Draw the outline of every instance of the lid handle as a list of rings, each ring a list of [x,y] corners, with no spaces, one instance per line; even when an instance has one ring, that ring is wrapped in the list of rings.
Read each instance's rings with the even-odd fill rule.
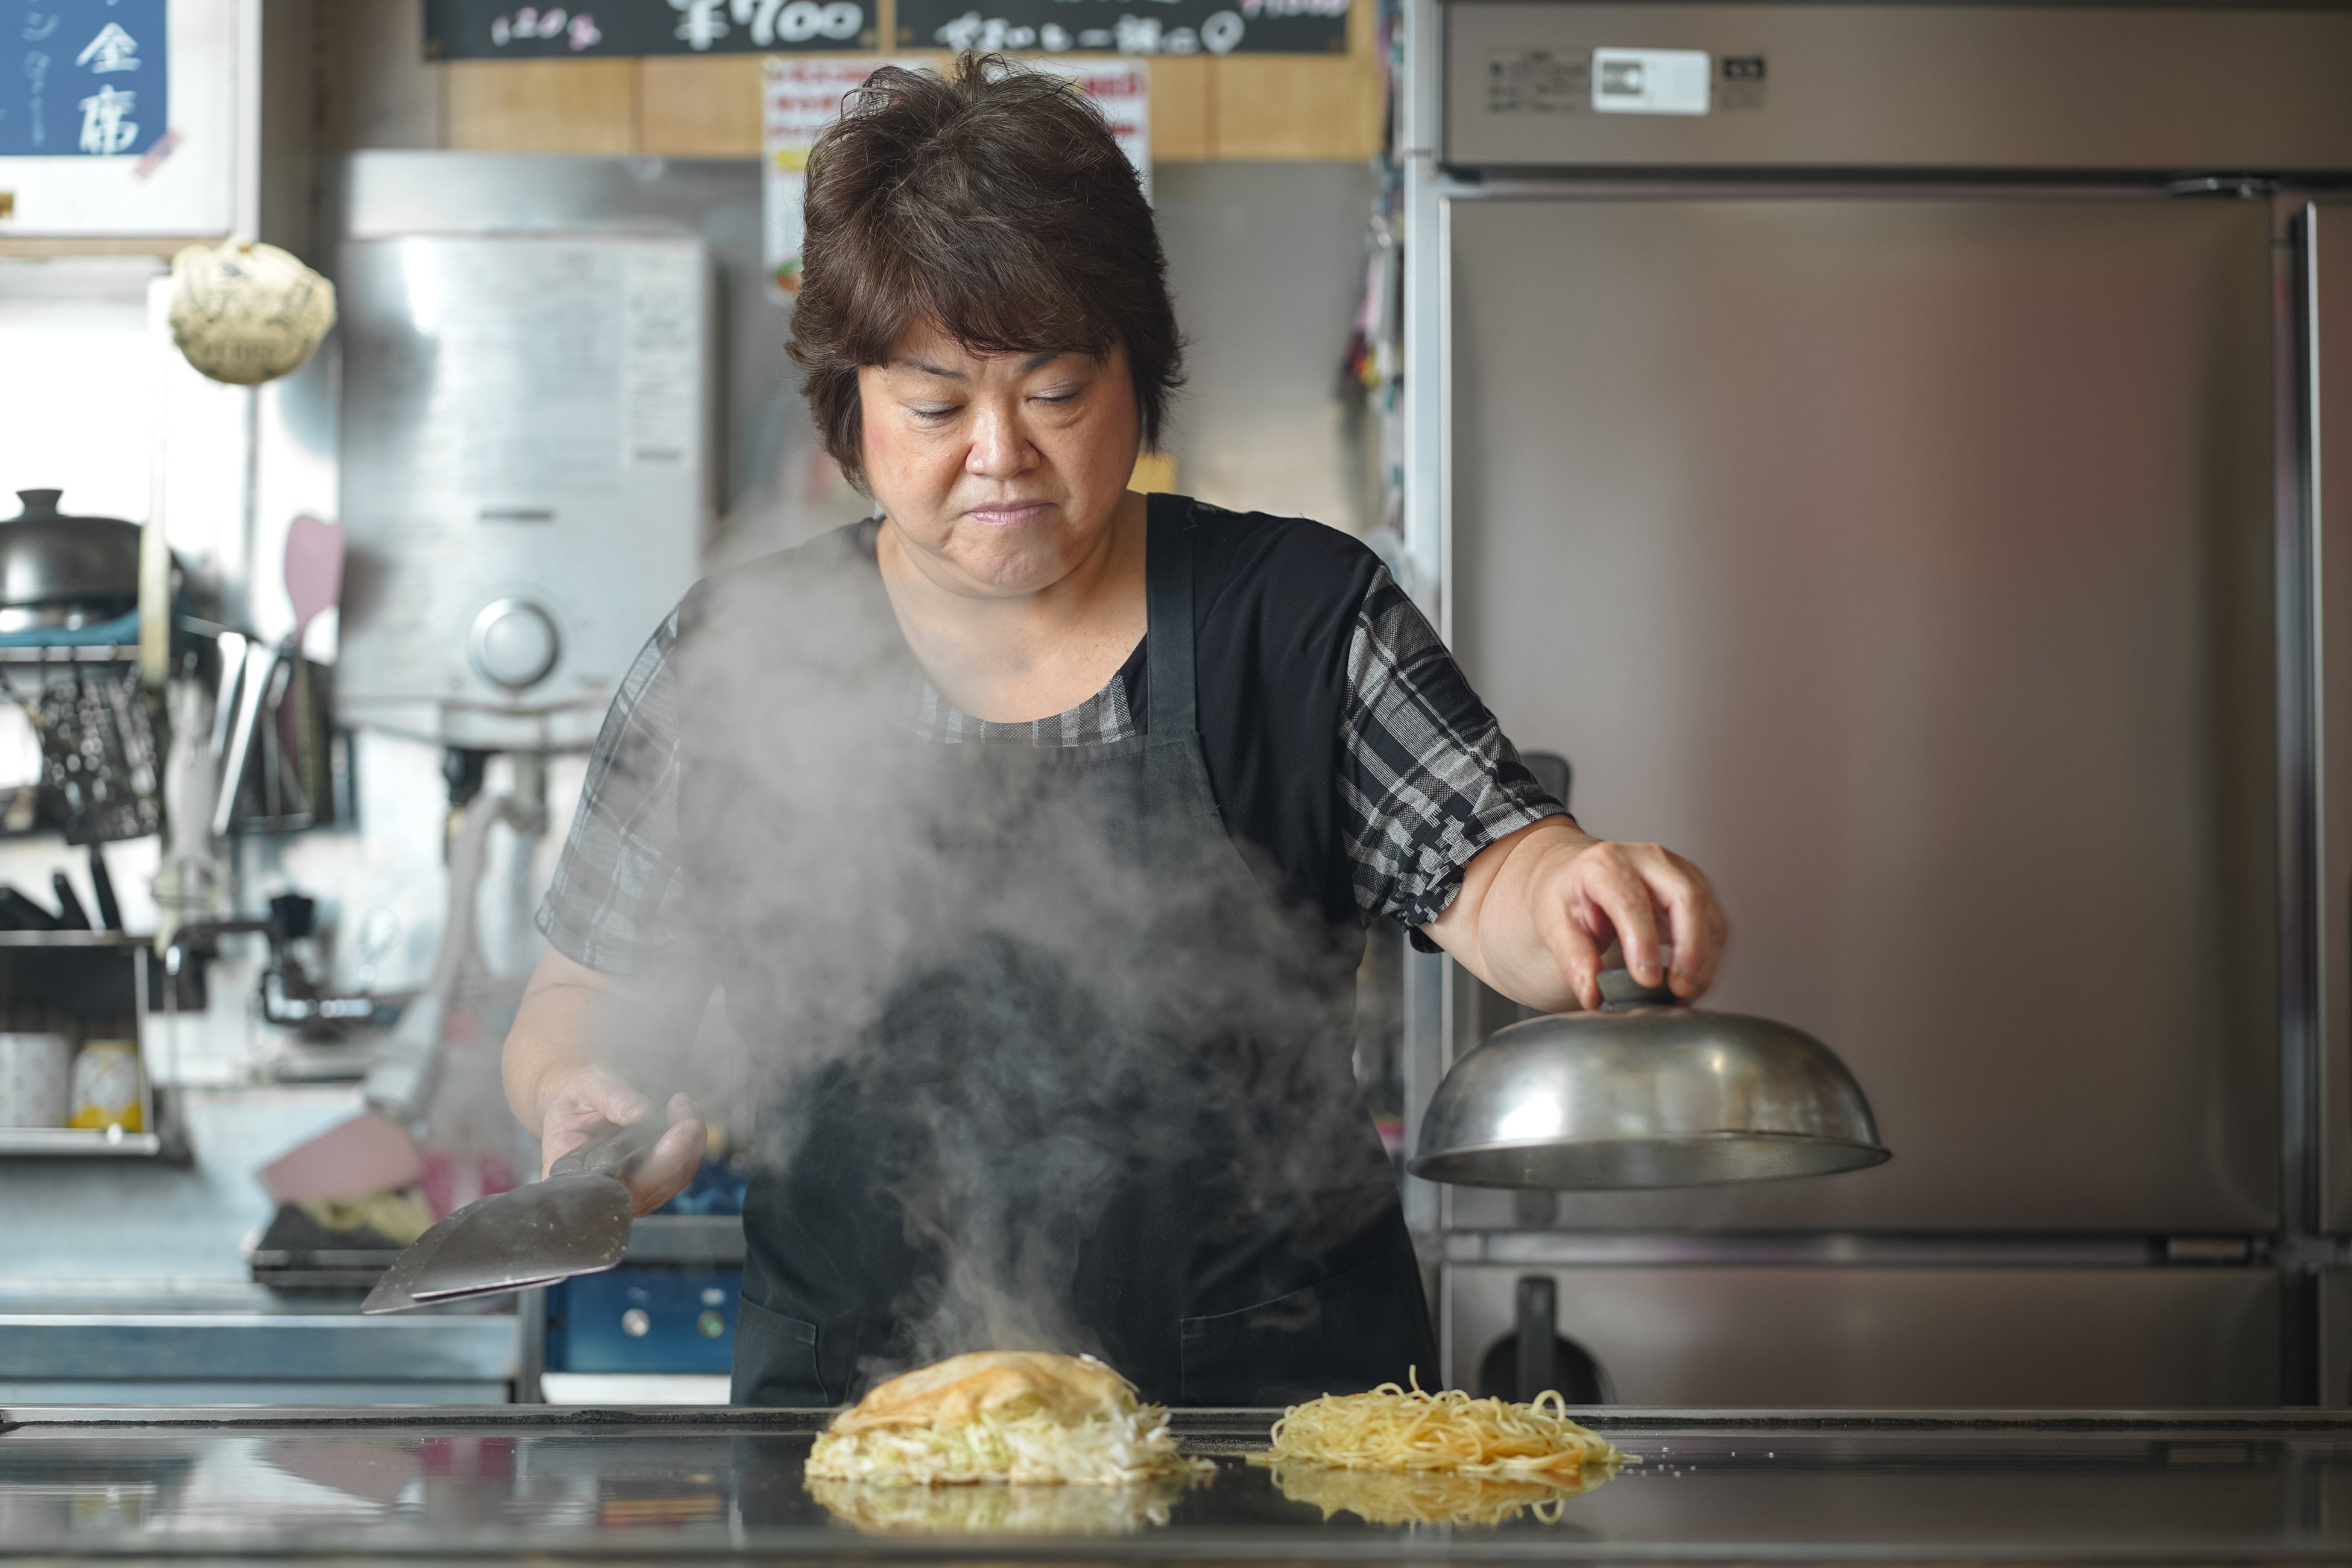
[[[1667,984],[1648,987],[1638,982],[1628,970],[1621,967],[1604,970],[1598,975],[1598,984],[1603,999],[1603,1010],[1641,1005],[1682,1005]]]

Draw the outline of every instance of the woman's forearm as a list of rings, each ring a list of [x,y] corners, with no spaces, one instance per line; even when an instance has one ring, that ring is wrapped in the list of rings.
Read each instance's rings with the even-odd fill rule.
[[[510,1109],[541,1143],[542,1170],[610,1125],[634,1125],[658,1112],[656,1104],[626,1076],[614,1047],[623,1039],[667,1053],[683,1054],[708,991],[602,974],[551,949],[535,969],[501,1056],[502,1082]],[[693,1100],[681,1092],[667,1104],[667,1130],[625,1176],[638,1215],[650,1212],[690,1182],[701,1158],[706,1131]]]
[[[598,1068],[624,1079],[675,1079],[677,1063],[689,1048],[711,990],[708,979],[692,965],[656,966],[651,973],[616,975],[590,968],[550,947],[534,968],[504,1049],[500,1067],[509,1105],[525,1124],[536,1128],[552,1094],[566,1081]]]
[[[536,1133],[541,1125],[549,1085],[600,1062],[596,1043],[604,1027],[601,1013],[616,1005],[609,993],[560,980],[545,984],[535,974],[504,1046],[501,1067],[506,1100],[519,1121]]]
[[[1554,816],[1521,829],[1483,850],[1465,869],[1462,889],[1445,913],[1427,929],[1433,939],[1486,984],[1524,1005],[1548,1012],[1570,1010],[1580,1004],[1574,977],[1548,937],[1538,910],[1539,872],[1559,853],[1571,853],[1596,841],[1565,816]]]
[[[1656,845],[1597,840],[1562,816],[1527,826],[1483,848],[1465,869],[1462,889],[1445,913],[1423,930],[1484,982],[1525,1005],[1549,1012],[1600,1005],[1598,977],[1603,956],[1612,945],[1622,948],[1624,965],[1644,984],[1668,984],[1685,1000],[1697,997],[1712,982],[1727,934],[1726,921],[1706,877],[1692,863]]]

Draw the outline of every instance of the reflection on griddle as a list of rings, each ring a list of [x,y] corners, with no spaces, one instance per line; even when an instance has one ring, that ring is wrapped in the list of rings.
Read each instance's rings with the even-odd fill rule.
[[[1124,1486],[992,1484],[908,1487],[810,1478],[806,1483],[812,1494],[837,1518],[867,1533],[964,1535],[1121,1535],[1168,1523],[1171,1507],[1192,1479],[1177,1474]]]
[[[1563,1500],[1603,1484],[1617,1473],[1615,1464],[1591,1464],[1574,1476],[1508,1478],[1462,1474],[1456,1472],[1352,1469],[1294,1461],[1269,1465],[1275,1484],[1287,1500],[1318,1507],[1327,1521],[1345,1511],[1376,1526],[1442,1524],[1495,1526],[1508,1523],[1525,1515],[1543,1523],[1559,1523]]]
[[[598,1521],[603,1528],[673,1527],[722,1520],[725,1512],[725,1498],[714,1491],[669,1494],[608,1496],[601,1500]]]

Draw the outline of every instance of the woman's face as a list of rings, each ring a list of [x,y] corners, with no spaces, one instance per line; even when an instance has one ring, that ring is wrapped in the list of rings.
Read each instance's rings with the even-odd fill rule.
[[[1037,593],[1058,582],[1104,542],[1132,471],[1140,442],[1138,416],[1126,350],[1117,346],[1099,363],[1082,353],[975,354],[933,327],[910,333],[888,363],[859,369],[864,458],[869,487],[885,514],[929,574],[961,592],[1004,598]]]

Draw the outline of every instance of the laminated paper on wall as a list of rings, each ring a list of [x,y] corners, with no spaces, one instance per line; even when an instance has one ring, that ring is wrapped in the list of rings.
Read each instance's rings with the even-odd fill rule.
[[[767,61],[763,89],[764,257],[776,288],[795,294],[800,283],[806,162],[817,137],[838,118],[844,99],[877,69],[892,65],[912,69],[936,69],[936,62],[919,58],[778,58]],[[1150,196],[1149,66],[1145,61],[1118,59],[1082,62],[1036,61],[1034,66],[1075,79],[1104,114],[1121,150],[1136,168],[1147,199]]]

